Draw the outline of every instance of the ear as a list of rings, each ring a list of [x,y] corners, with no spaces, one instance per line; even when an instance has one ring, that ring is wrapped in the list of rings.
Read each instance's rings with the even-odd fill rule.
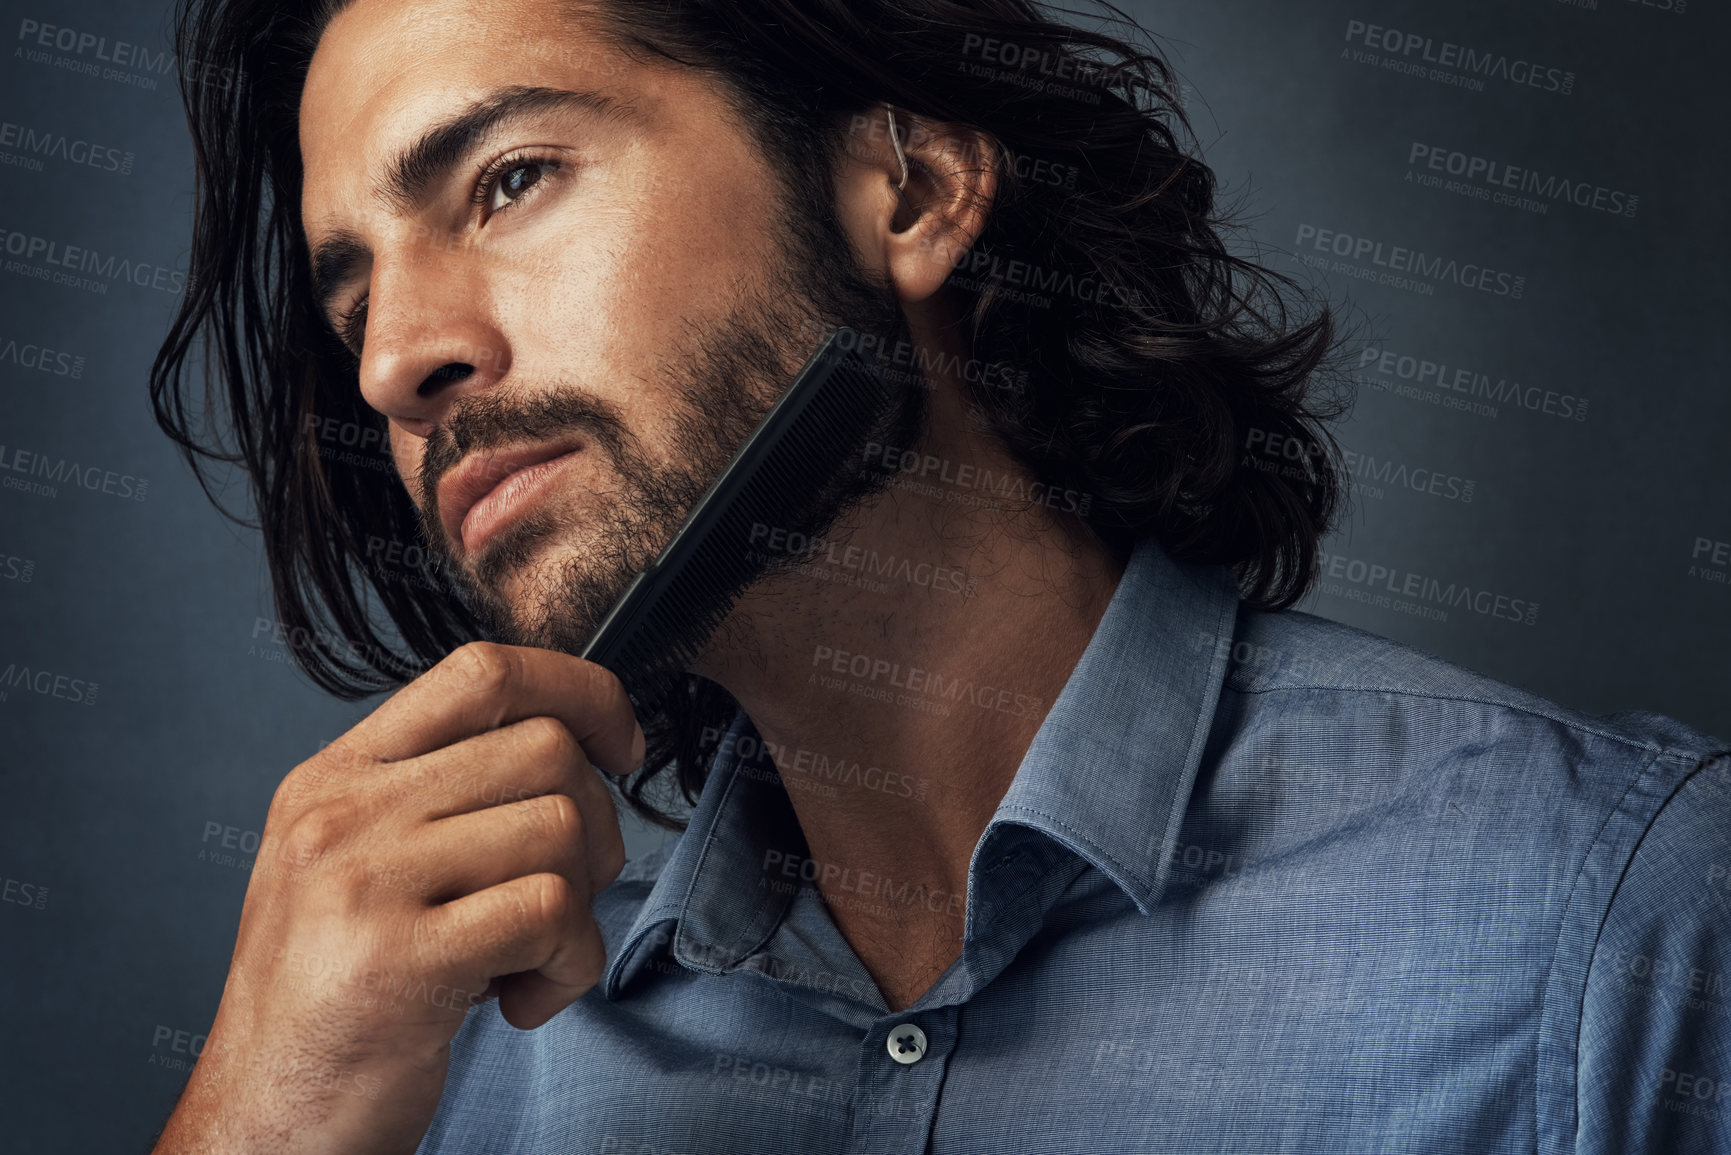
[[[879,105],[850,117],[845,148],[836,174],[837,212],[864,266],[885,276],[904,305],[918,304],[934,296],[985,228],[997,189],[996,145],[988,133],[927,120],[896,107],[893,121],[907,164],[907,180],[902,189],[903,169],[892,139],[888,106]]]

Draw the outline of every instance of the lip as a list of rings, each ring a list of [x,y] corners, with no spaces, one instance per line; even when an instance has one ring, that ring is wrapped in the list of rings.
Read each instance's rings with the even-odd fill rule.
[[[438,504],[442,524],[448,537],[470,553],[543,489],[546,481],[582,448],[568,443],[548,443],[469,455],[438,484]]]

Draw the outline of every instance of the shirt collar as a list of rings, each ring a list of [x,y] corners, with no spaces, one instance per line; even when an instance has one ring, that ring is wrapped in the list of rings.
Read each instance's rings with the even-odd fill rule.
[[[740,710],[721,743],[685,831],[676,840],[643,905],[604,974],[603,991],[614,998],[667,937],[649,940],[649,932],[662,923],[673,920],[672,950],[675,958],[692,969],[719,974],[737,965],[772,936],[793,897],[785,888],[762,885],[764,848],[804,844],[791,803],[774,775],[744,767],[737,753],[745,736],[756,736],[748,717]]]
[[[1179,563],[1150,538],[1136,546],[1121,581],[1080,660],[1036,734],[1010,786],[977,846],[970,868],[970,893],[975,893],[982,858],[1001,828],[1012,825],[1033,828],[1063,845],[1118,883],[1144,915],[1152,910],[1164,886],[1229,664],[1239,599],[1231,571],[1223,566]]]
[[[970,893],[976,893],[983,850],[1014,825],[1039,831],[1090,863],[1122,888],[1144,914],[1151,911],[1163,888],[1230,658],[1238,595],[1228,568],[1176,562],[1151,538],[1139,543],[1083,655],[1048,713],[976,849],[969,873]],[[647,936],[658,924],[673,920],[673,956],[689,968],[719,974],[739,964],[772,936],[793,897],[783,888],[763,885],[765,848],[804,848],[793,807],[775,776],[744,767],[734,752],[753,729],[741,710],[721,746],[684,834],[678,839],[602,980],[604,993],[614,998],[654,952]]]

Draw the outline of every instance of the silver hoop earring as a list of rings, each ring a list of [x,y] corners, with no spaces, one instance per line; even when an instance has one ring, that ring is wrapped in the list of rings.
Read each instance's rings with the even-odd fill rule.
[[[899,138],[894,110],[892,105],[886,105],[889,133],[891,137],[893,147],[901,169],[901,182],[895,187],[898,194],[904,190],[909,178],[909,164]]]

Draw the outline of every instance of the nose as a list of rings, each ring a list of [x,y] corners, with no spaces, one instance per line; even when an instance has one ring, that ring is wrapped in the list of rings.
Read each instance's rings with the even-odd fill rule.
[[[455,260],[440,261],[423,258],[412,263],[390,266],[376,259],[368,291],[366,329],[359,374],[361,391],[366,403],[414,435],[426,437],[456,401],[474,391],[490,388],[509,371],[510,350],[489,308],[489,296],[479,278]]]

